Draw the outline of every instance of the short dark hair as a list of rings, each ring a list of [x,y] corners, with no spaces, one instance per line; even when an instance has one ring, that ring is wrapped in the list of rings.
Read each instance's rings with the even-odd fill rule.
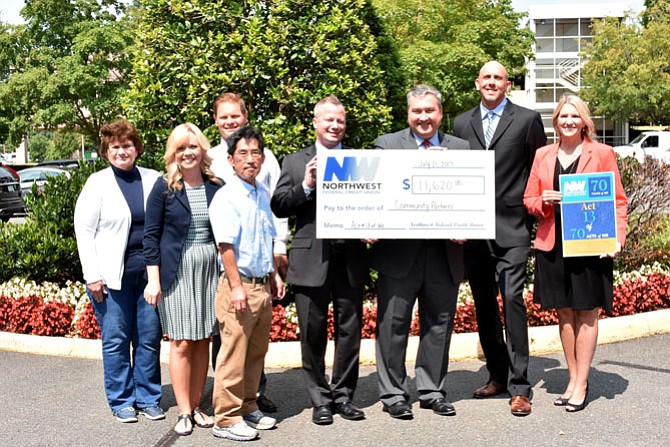
[[[254,139],[258,141],[259,148],[261,152],[264,150],[264,140],[261,132],[257,129],[251,126],[245,126],[240,128],[231,135],[226,141],[228,148],[228,154],[232,156],[234,154],[238,144],[240,140],[247,140]]]
[[[135,127],[127,121],[123,120],[118,120],[111,123],[106,124],[101,127],[100,132],[101,143],[98,151],[100,156],[103,158],[108,159],[107,155],[110,143],[114,141],[120,142],[126,139],[130,140],[134,144],[138,159],[143,153],[143,146],[142,141]]]

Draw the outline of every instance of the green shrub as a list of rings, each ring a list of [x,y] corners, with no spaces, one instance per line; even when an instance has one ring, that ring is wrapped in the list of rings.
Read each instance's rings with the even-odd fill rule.
[[[62,176],[52,177],[43,188],[43,192],[38,194],[36,188],[25,197],[26,206],[29,213],[24,224],[8,224],[0,227],[0,246],[4,252],[0,260],[0,281],[6,281],[15,276],[33,280],[37,282],[48,281],[64,284],[68,280],[81,278],[81,267],[77,251],[73,220],[76,201],[88,177],[92,173],[107,165],[102,160],[91,164],[83,164],[70,171],[71,177]]]
[[[58,231],[56,224],[52,223],[40,223],[28,218],[23,224],[5,224],[0,229],[0,245],[3,250],[3,254],[0,258],[0,282],[6,281],[15,276],[31,279],[35,281],[51,281],[63,284],[67,281],[81,276],[81,268],[78,257],[76,243],[73,237],[63,237]]]

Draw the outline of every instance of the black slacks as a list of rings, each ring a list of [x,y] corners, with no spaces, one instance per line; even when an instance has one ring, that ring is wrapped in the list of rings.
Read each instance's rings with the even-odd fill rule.
[[[528,379],[529,349],[526,306],[523,297],[523,289],[526,278],[526,268],[530,247],[500,247],[493,241],[467,241],[464,248],[466,272],[474,298],[480,342],[485,356],[490,379],[506,385],[511,396],[521,395],[531,397],[531,386]],[[503,337],[503,328],[497,300],[499,290],[503,300],[505,323],[505,337]]]
[[[313,406],[327,405],[333,402],[341,403],[353,400],[359,373],[359,361],[362,319],[362,311],[363,287],[351,287],[349,283],[346,266],[346,257],[344,251],[333,250],[330,257],[328,274],[324,286],[317,287],[294,286],[295,300],[299,324],[302,360],[304,375],[311,401]],[[335,350],[331,383],[329,384],[325,374],[325,356],[328,337],[327,330],[329,304],[333,301]]]

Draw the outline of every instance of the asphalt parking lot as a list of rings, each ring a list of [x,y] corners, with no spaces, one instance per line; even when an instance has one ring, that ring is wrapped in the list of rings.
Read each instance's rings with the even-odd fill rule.
[[[355,402],[367,412],[366,420],[353,422],[336,417],[333,425],[322,427],[311,423],[311,411],[300,369],[272,369],[267,371],[269,380],[268,393],[279,406],[277,429],[260,433],[262,438],[251,444],[261,446],[363,446],[368,445],[411,446],[456,445],[462,446],[495,445],[549,446],[560,445],[619,446],[667,446],[667,428],[670,409],[670,334],[598,346],[591,373],[589,404],[583,412],[571,414],[551,404],[566,384],[567,372],[562,353],[531,357],[530,378],[534,385],[533,412],[529,417],[520,418],[510,415],[507,396],[480,401],[471,398],[472,391],[487,379],[483,361],[451,361],[448,383],[448,399],[454,403],[458,415],[451,417],[436,416],[429,410],[420,409],[414,398],[414,419],[409,421],[393,420],[382,410],[377,398],[377,378],[374,366],[362,366]],[[167,420],[151,422],[141,417],[137,424],[121,424],[112,417],[104,398],[101,361],[0,351],[1,376],[0,381],[0,446],[201,446],[234,445],[233,441],[214,438],[209,429],[196,429],[193,435],[186,437],[172,436],[172,428],[176,420],[176,409],[166,365],[163,365],[164,396],[161,405],[167,412]],[[205,398],[209,403],[213,378],[210,373]]]

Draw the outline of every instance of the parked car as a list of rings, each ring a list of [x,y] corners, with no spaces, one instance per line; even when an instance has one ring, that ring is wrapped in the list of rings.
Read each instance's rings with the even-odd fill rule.
[[[46,161],[40,162],[36,165],[39,167],[44,166],[52,167],[56,167],[64,169],[73,169],[79,166],[79,164],[82,159],[76,158],[71,158],[69,159],[48,160]],[[94,163],[97,157],[95,158],[87,158],[83,160],[89,163]]]
[[[38,191],[41,193],[45,184],[48,182],[49,177],[62,175],[66,175],[70,179],[70,174],[66,169],[49,166],[35,166],[37,167],[26,168],[19,171],[21,194],[24,195],[31,192],[33,184],[37,184]]]
[[[614,147],[614,151],[622,157],[633,156],[642,164],[646,156],[658,159],[667,163],[670,162],[670,131],[644,131],[636,138],[626,145]]]
[[[5,222],[15,215],[22,214],[26,211],[21,196],[20,184],[19,177],[15,171],[9,167],[4,165],[0,165],[0,220]]]

